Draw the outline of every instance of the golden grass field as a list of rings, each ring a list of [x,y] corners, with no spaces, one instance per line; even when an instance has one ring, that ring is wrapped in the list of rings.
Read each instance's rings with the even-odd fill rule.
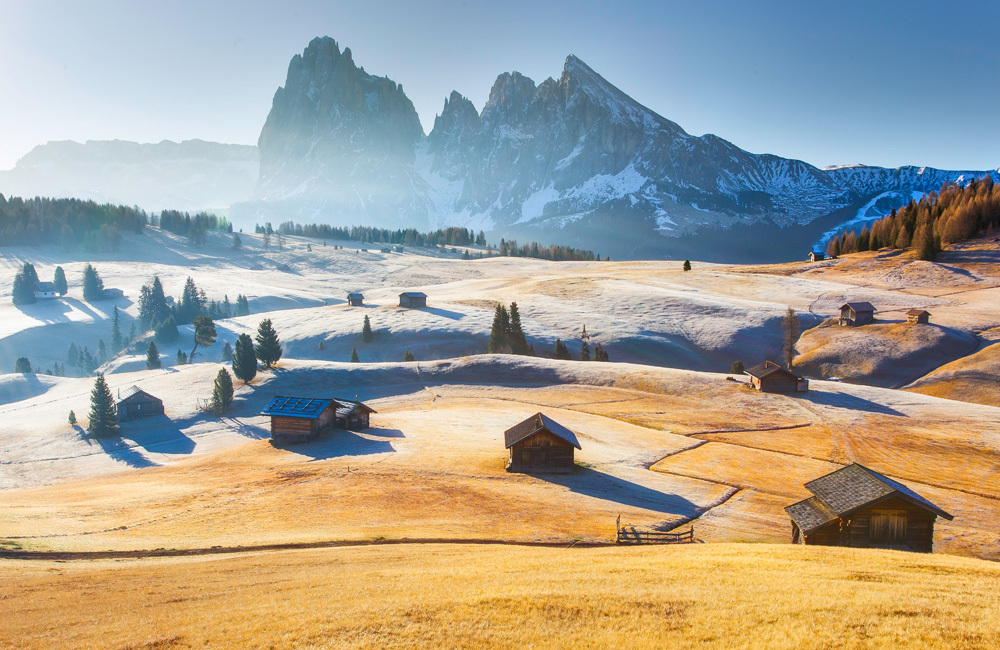
[[[612,648],[959,648],[1000,648],[1000,565],[979,560],[942,555],[923,556],[899,552],[749,544],[725,544],[616,548],[542,548],[490,545],[421,544],[244,554],[234,556],[64,563],[0,561],[4,615],[0,646],[23,648],[424,648]]]

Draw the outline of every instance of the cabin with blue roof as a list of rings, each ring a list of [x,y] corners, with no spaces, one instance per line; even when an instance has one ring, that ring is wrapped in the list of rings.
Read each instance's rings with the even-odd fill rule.
[[[334,427],[353,430],[360,430],[368,427],[370,423],[370,414],[377,412],[360,401],[336,398],[319,398],[275,396],[261,413],[271,417],[270,429],[272,442],[278,444],[307,442],[315,439],[322,430]]]

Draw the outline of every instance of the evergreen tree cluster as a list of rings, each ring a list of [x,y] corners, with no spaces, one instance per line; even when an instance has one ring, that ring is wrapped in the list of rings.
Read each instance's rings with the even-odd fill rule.
[[[162,229],[188,238],[189,243],[199,245],[204,244],[206,239],[206,232],[220,232],[233,233],[232,225],[224,218],[203,212],[199,212],[193,216],[174,210],[165,210],[152,217],[152,224],[157,225]]]
[[[60,243],[69,248],[82,243],[89,250],[113,251],[118,249],[121,239],[120,231],[125,230],[141,233],[149,219],[145,212],[135,207],[117,206],[73,199],[34,198],[24,199],[17,197],[6,198],[0,193],[0,246],[36,245]]]
[[[88,263],[85,267],[83,273],[83,298],[88,302],[92,302],[100,300],[104,298],[104,286],[103,281],[94,267]]]
[[[488,349],[488,353],[528,355],[532,353],[522,327],[518,308],[516,302],[512,302],[509,311],[504,305],[497,303],[495,310],[494,320],[492,325]]]
[[[117,435],[118,427],[117,408],[113,397],[103,375],[99,374],[96,379],[91,395],[91,407],[87,432],[94,437],[108,437]]]
[[[1000,223],[1000,187],[987,175],[964,186],[954,183],[945,183],[939,191],[926,194],[918,201],[912,200],[909,204],[874,223],[870,229],[866,226],[858,233],[852,231],[843,233],[828,243],[827,254],[833,258],[841,254],[887,248],[904,249],[913,248],[921,260],[933,261],[943,245],[957,243],[995,229]]]
[[[34,266],[30,263],[25,261],[15,276],[12,288],[12,302],[16,305],[30,304],[36,301],[34,293],[35,288],[39,280]]]
[[[519,247],[516,240],[501,240],[498,250],[499,256],[522,257],[544,259],[554,261],[600,261],[600,256],[587,249],[578,249],[568,246],[550,245],[546,246],[533,241]]]
[[[459,227],[451,227],[427,233],[422,233],[413,228],[392,230],[367,226],[337,227],[324,224],[296,224],[290,220],[279,225],[276,232],[270,223],[255,228],[256,234],[273,235],[291,235],[322,239],[354,241],[369,243],[420,246],[462,246],[475,245],[486,246],[485,232],[481,231],[477,234],[472,230]]]

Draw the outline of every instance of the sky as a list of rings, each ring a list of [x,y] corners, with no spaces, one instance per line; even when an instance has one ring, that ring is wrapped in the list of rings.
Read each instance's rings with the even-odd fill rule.
[[[289,60],[315,36],[332,36],[369,72],[402,83],[428,133],[449,92],[456,89],[481,109],[498,74],[516,69],[537,82],[560,75],[565,57],[571,52],[633,98],[695,135],[713,133],[748,151],[800,159],[818,166],[861,163],[894,167],[907,164],[978,170],[1000,167],[1000,51],[994,30],[1000,22],[1000,2],[965,2],[957,10],[939,2],[866,2],[674,1],[592,2],[404,0],[281,2],[210,0],[161,2],[0,0],[0,169],[8,169],[34,146],[53,140],[119,139],[146,142],[193,139],[255,144],[277,88],[283,84]]]

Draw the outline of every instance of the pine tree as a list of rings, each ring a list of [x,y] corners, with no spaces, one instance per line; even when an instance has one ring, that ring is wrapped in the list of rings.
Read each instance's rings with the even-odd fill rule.
[[[226,340],[223,350],[221,359],[223,363],[227,363],[232,361],[233,351],[232,345]]]
[[[581,348],[580,357],[582,361],[589,361],[592,359],[591,355],[591,351],[586,341],[587,340],[581,340]]]
[[[155,339],[161,343],[171,343],[177,341],[179,337],[178,328],[174,316],[170,313],[163,322],[155,325]]]
[[[730,370],[730,374],[737,375],[742,375],[745,369],[742,360],[738,360],[733,362]]]
[[[194,329],[194,345],[191,352],[188,356],[189,362],[193,364],[196,350],[200,346],[204,348],[209,347],[216,342],[217,334],[213,320],[207,316],[196,316],[193,321]]]
[[[221,414],[229,409],[233,401],[234,389],[231,375],[227,369],[223,367],[218,371],[214,384],[211,404],[212,402],[213,411],[217,414]]]
[[[605,348],[599,343],[595,347],[593,353],[593,360],[596,361],[607,362],[610,360],[607,352]]]
[[[364,343],[371,343],[374,339],[374,335],[371,328],[370,321],[368,315],[365,315],[364,318],[362,332],[362,339]]]
[[[512,302],[510,306],[509,315],[509,339],[512,350],[515,354],[523,355],[527,353],[527,343],[526,336],[523,330],[518,307],[516,302]]]
[[[239,335],[236,344],[232,361],[232,365],[233,373],[246,384],[253,380],[257,372],[257,359],[255,355],[253,342],[250,336],[244,333]]]
[[[104,285],[102,280],[94,267],[88,263],[85,267],[83,273],[83,296],[85,301],[90,302],[101,300],[103,296]]]
[[[187,357],[183,351],[178,348],[177,352],[175,365],[185,365],[187,362]]]
[[[97,355],[97,366],[104,365],[107,361],[107,350],[106,345],[102,337],[98,342]]]
[[[111,334],[111,351],[113,356],[117,355],[122,351],[123,345],[123,339],[120,327],[120,314],[117,306],[114,306],[113,312]]]
[[[510,333],[511,327],[509,314],[507,310],[503,305],[498,303],[496,306],[493,324],[491,330],[488,352],[508,354],[513,351],[510,342]]]
[[[321,339],[318,344],[318,350],[320,351],[324,351],[325,349],[325,344],[323,340]]]
[[[15,363],[13,372],[16,373],[27,374],[32,372],[31,365],[27,357],[19,357]]]
[[[77,426],[77,419],[73,410],[72,409],[69,413],[68,419],[68,423],[73,426]]]
[[[554,354],[554,359],[563,359],[567,360],[571,359],[571,357],[567,347],[562,341],[561,339],[557,338],[555,345]]]
[[[783,350],[786,367],[791,368],[795,353],[794,347],[799,337],[799,320],[794,310],[789,306],[782,321],[784,340]]]
[[[236,251],[241,250],[242,246],[242,241],[238,234],[234,233],[232,237],[231,249]]]
[[[91,395],[91,408],[89,418],[88,433],[94,437],[102,437],[113,436],[118,433],[118,422],[116,405],[110,390],[102,374],[98,374]]]
[[[350,360],[350,362],[355,363],[359,363],[360,361],[359,357],[356,350],[356,347],[352,347],[352,352]]]
[[[68,291],[68,285],[65,273],[61,266],[57,266],[54,272],[53,284],[55,285],[56,290],[60,296],[66,295]]]
[[[14,305],[30,304],[34,303],[36,299],[34,294],[35,288],[38,283],[37,274],[32,264],[28,262],[24,262],[21,268],[15,276],[13,281],[12,292],[12,301]]]
[[[79,356],[80,352],[75,344],[76,343],[71,342],[67,355],[67,359],[70,364],[74,366],[78,364]]]
[[[690,271],[692,267],[691,266],[690,260],[685,260],[683,264],[683,271]]]
[[[146,368],[150,370],[159,369],[163,366],[160,358],[158,349],[154,341],[151,340],[147,348],[146,364]]]
[[[282,349],[279,339],[270,319],[263,319],[259,325],[256,337],[255,353],[257,358],[265,367],[269,369],[279,361],[282,355]]]
[[[581,340],[586,340],[590,337],[587,331],[585,323],[582,327],[581,336]]]
[[[409,349],[407,349],[404,353],[403,361],[406,362],[411,362],[415,361],[415,357]]]

